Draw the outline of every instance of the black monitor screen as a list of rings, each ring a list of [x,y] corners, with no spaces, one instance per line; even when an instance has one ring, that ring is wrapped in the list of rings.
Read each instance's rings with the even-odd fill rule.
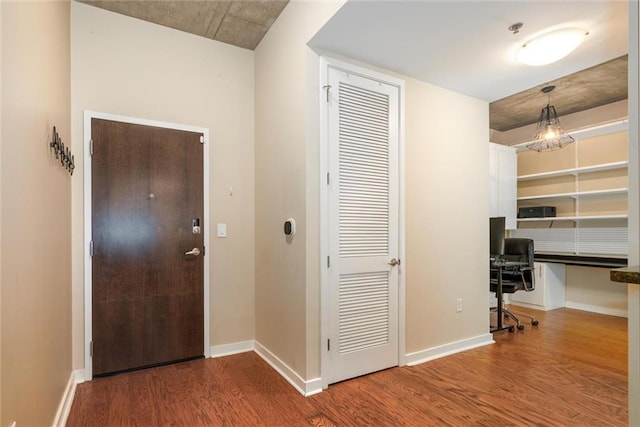
[[[490,254],[492,257],[502,255],[504,255],[505,241],[505,217],[490,217]]]

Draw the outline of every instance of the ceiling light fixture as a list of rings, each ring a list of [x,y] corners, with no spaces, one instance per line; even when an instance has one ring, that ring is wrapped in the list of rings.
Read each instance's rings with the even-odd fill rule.
[[[516,59],[520,62],[527,65],[538,66],[545,65],[557,61],[566,56],[578,47],[589,33],[585,30],[572,28],[574,29],[564,29],[543,34],[526,42],[521,46],[516,55]]]
[[[526,145],[527,148],[538,152],[549,151],[560,149],[576,140],[563,130],[560,124],[559,119],[554,106],[550,106],[550,97],[549,93],[555,89],[555,86],[547,86],[540,90],[548,96],[548,102],[546,107],[542,108],[534,136],[532,142]]]

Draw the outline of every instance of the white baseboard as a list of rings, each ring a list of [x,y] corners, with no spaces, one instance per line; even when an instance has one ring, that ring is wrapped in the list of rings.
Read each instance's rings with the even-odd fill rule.
[[[322,382],[321,377],[306,381],[303,378],[276,356],[258,342],[256,340],[254,351],[261,357],[274,369],[282,376],[299,392],[306,397],[322,392]]]
[[[77,370],[71,372],[71,373],[62,397],[52,425],[56,427],[65,427],[71,408],[76,390],[77,384],[84,382],[84,374],[83,370]]]
[[[432,360],[450,355],[482,346],[495,343],[494,342],[492,334],[488,333],[483,335],[478,336],[458,341],[407,354],[406,357],[407,365],[412,366]]]
[[[548,311],[563,307],[565,306],[543,306],[536,304],[532,304],[524,302],[516,301],[512,301],[508,303],[508,306],[513,306],[529,308],[542,311]]]
[[[252,340],[220,345],[215,345],[211,347],[210,353],[212,358],[225,356],[247,352],[254,350],[254,341]]]
[[[628,318],[628,314],[627,310],[621,309],[614,309],[605,307],[589,305],[567,301],[565,303],[566,308],[574,309],[591,312],[608,315],[619,317]]]

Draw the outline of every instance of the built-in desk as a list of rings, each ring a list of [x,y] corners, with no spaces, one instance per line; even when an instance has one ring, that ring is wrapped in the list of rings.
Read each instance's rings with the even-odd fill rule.
[[[510,302],[514,304],[542,310],[552,310],[556,308],[564,307],[623,317],[627,317],[627,298],[626,287],[610,281],[610,272],[612,267],[626,267],[626,259],[620,258],[606,258],[589,256],[574,256],[563,254],[545,254],[535,253],[535,272],[536,284],[534,292],[520,292],[509,296]]]
[[[626,267],[628,262],[627,258],[604,257],[600,256],[570,255],[550,253],[536,253],[535,254],[534,260],[538,262],[558,263],[562,264],[582,266],[593,267],[613,268]]]

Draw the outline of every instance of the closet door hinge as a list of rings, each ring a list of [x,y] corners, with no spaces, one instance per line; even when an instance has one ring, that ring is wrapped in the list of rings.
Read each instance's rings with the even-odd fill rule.
[[[326,102],[329,103],[330,101],[330,97],[329,99],[330,94],[330,90],[332,87],[332,86],[328,84],[323,86],[323,90],[324,88],[326,92]]]
[[[200,143],[203,144],[204,144],[204,137],[202,134],[200,137]]]
[[[330,256],[327,256],[327,268],[330,268]]]
[[[327,185],[330,185],[330,174],[331,173],[327,172],[326,177],[326,181]]]
[[[89,253],[90,257],[93,257],[94,253],[94,243],[92,239],[89,244]]]
[[[93,156],[93,141],[94,140],[90,139],[89,144],[89,152],[90,156]]]
[[[90,357],[93,357],[93,342],[92,340],[89,344]]]
[[[327,351],[330,351],[330,339],[328,339],[327,342]]]

